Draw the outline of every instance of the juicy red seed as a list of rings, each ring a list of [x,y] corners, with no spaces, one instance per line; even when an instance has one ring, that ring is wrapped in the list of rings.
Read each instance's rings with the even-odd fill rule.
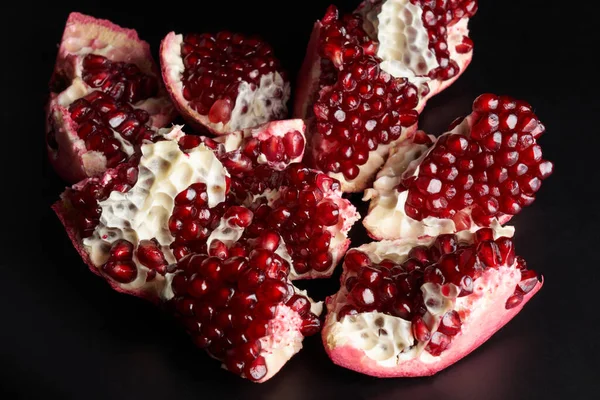
[[[223,218],[228,219],[230,224],[240,227],[245,228],[249,226],[251,222],[253,217],[253,213],[248,209],[244,207],[237,206],[233,206],[228,208],[223,217]]]
[[[354,300],[359,306],[364,308],[369,307],[374,307],[377,301],[376,295],[371,288],[361,283],[357,283],[354,287],[350,293],[350,294]]]
[[[515,291],[515,293],[507,299],[505,306],[506,309],[511,309],[521,304],[523,300],[523,294],[519,291]]]
[[[362,268],[370,264],[370,260],[368,256],[364,253],[358,250],[350,250],[345,257],[345,264],[348,269],[354,271],[358,271]]]
[[[427,342],[431,337],[431,333],[429,329],[423,320],[422,316],[415,316],[412,321],[412,328],[414,337],[420,342]]]
[[[288,286],[278,281],[272,280],[268,280],[257,289],[257,298],[259,302],[265,301],[270,303],[274,303],[282,301],[288,294]]]
[[[208,250],[208,254],[215,257],[219,258],[223,260],[227,258],[228,256],[228,249],[226,245],[221,241],[217,239],[216,239],[211,242]]]
[[[521,277],[521,281],[517,285],[518,289],[524,294],[526,294],[533,290],[538,283],[539,282],[538,277],[536,272],[532,270],[527,270],[522,272]]]
[[[339,220],[339,207],[333,202],[328,200],[322,202],[317,205],[316,212],[316,219],[318,223],[327,226],[332,226],[337,224]]]
[[[140,263],[148,268],[156,270],[163,275],[166,273],[166,268],[167,262],[164,255],[158,245],[158,243],[155,238],[154,240],[143,240],[139,242],[138,247],[136,254]]]
[[[446,313],[442,318],[439,326],[438,331],[443,333],[448,336],[454,336],[460,332],[462,322],[459,314],[455,310],[451,310]]]
[[[484,241],[489,241],[494,240],[493,230],[490,228],[480,228],[475,234],[475,243],[480,243]]]
[[[131,260],[133,253],[133,244],[128,241],[123,239],[119,239],[112,244],[110,252],[110,258],[114,260],[121,261]]]
[[[438,268],[434,266],[430,266],[424,269],[424,282],[428,282],[440,284],[440,285],[444,284],[445,280],[445,278],[443,272]]]
[[[429,342],[426,347],[426,351],[428,351],[431,355],[435,356],[439,356],[443,351],[447,349],[450,344],[450,338],[442,332],[438,331],[433,333]]]
[[[275,252],[279,246],[280,240],[280,235],[273,231],[264,231],[257,239],[256,243],[256,247],[260,249],[264,249],[271,252]]]
[[[441,254],[446,254],[456,252],[457,244],[456,236],[452,234],[442,234],[437,237],[435,241],[434,246],[439,250]]]
[[[411,316],[412,316],[414,311],[411,303],[409,300],[399,299],[394,302],[391,308],[391,314],[406,320],[410,320]]]
[[[137,269],[135,265],[132,261],[109,261],[102,266],[102,271],[116,281],[124,284],[133,282],[137,276]]]
[[[414,246],[409,252],[407,256],[409,259],[412,258],[417,260],[424,265],[428,265],[430,261],[432,261],[431,257],[430,256],[429,249],[425,246]]]
[[[286,304],[290,308],[295,311],[301,316],[303,316],[310,311],[310,303],[308,299],[304,296],[296,294],[291,297]]]
[[[358,278],[360,282],[370,287],[374,287],[379,286],[382,282],[382,274],[377,270],[371,267],[366,267],[361,269]]]
[[[258,381],[263,378],[267,375],[267,368],[265,359],[261,356],[259,356],[249,364],[244,367],[244,373],[245,377],[249,379],[254,381]]]
[[[500,252],[500,257],[502,265],[513,266],[515,259],[515,254],[514,245],[512,239],[505,237],[501,237],[496,240],[496,243]]]
[[[498,246],[495,242],[491,241],[485,241],[478,244],[477,249],[477,253],[478,257],[485,266],[491,268],[498,268],[501,264],[501,256],[500,251]]]
[[[348,315],[356,315],[358,314],[358,310],[354,307],[351,305],[346,305],[342,307],[338,313],[338,321],[339,321]]]
[[[321,322],[317,316],[311,312],[310,312],[304,316],[300,330],[303,336],[310,336],[316,334],[320,330],[321,326]]]
[[[197,275],[193,275],[190,280],[188,284],[188,294],[196,298],[200,298],[208,294],[210,290],[210,285],[208,281]]]

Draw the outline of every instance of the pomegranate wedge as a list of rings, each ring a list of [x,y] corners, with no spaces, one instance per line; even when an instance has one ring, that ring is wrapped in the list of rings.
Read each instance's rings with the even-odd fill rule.
[[[546,129],[527,103],[505,96],[483,94],[474,101],[472,114],[465,118],[458,119],[449,127],[449,131],[436,139],[419,132],[396,147],[378,175],[373,187],[365,192],[364,200],[371,200],[369,212],[363,223],[373,238],[394,239],[451,233],[461,230],[489,226],[495,223],[503,224],[533,202],[541,184],[553,171],[553,164],[543,159],[541,146],[536,142]]]
[[[472,42],[468,37],[467,20],[476,13],[476,1],[433,2],[435,8],[427,1],[391,0],[365,1],[354,14],[339,16],[337,9],[331,5],[323,19],[316,23],[308,46],[307,53],[298,81],[298,90],[294,106],[294,115],[307,120],[309,145],[308,158],[311,163],[341,181],[343,192],[360,192],[370,185],[377,171],[384,163],[392,146],[414,132],[418,116],[428,99],[453,83],[469,64],[472,56]]]
[[[483,228],[475,232],[465,231],[420,239],[405,239],[369,243],[349,251],[345,258],[340,291],[327,299],[328,312],[322,334],[325,349],[334,363],[364,374],[380,377],[411,377],[432,375],[456,362],[473,351],[515,316],[542,286],[542,281],[534,271],[528,270],[524,260],[515,254],[512,238],[513,228]]]
[[[285,118],[287,111],[286,104],[290,95],[290,85],[269,45],[258,39],[223,31],[216,34],[190,34],[182,35],[171,32],[162,41],[160,55],[163,78],[172,99],[181,114],[189,124],[199,129],[218,135],[234,132],[246,128],[252,128],[272,120]]]
[[[174,109],[162,85],[159,72],[151,56],[148,44],[140,39],[134,30],[122,28],[108,21],[97,19],[78,13],[71,13],[68,18],[60,46],[50,86],[52,91],[47,111],[46,141],[49,158],[57,173],[64,179],[72,183],[89,177],[96,176],[128,159],[142,142],[155,139],[157,134],[155,130],[168,124],[174,116]]]

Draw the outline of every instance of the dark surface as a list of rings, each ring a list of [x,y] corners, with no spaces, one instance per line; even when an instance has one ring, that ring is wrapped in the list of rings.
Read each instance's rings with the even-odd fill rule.
[[[598,293],[600,257],[598,250],[598,125],[597,70],[589,58],[599,43],[594,22],[581,7],[575,14],[561,2],[510,0],[484,1],[470,25],[475,46],[474,61],[457,83],[429,103],[422,117],[422,127],[437,135],[455,117],[469,112],[470,104],[478,94],[489,91],[525,99],[531,103],[548,129],[541,141],[546,157],[556,163],[556,173],[544,183],[536,203],[515,219],[517,251],[527,259],[530,267],[545,274],[546,286],[515,319],[480,348],[454,366],[431,378],[378,380],[337,367],[329,361],[317,336],[305,340],[305,349],[288,363],[273,380],[258,386],[219,369],[217,363],[193,347],[185,334],[174,328],[169,319],[144,301],[113,292],[104,281],[89,272],[77,255],[49,207],[65,185],[52,172],[43,155],[43,107],[47,94],[46,88],[67,14],[75,10],[109,19],[123,26],[134,28],[157,51],[160,39],[169,31],[215,31],[225,29],[261,34],[274,46],[284,65],[294,74],[300,66],[313,21],[323,14],[329,1],[297,1],[298,8],[285,2],[245,2],[242,7],[226,1],[194,2],[196,9],[174,1],[152,10],[127,2],[107,2],[102,6],[83,6],[75,1],[48,4],[44,9],[27,2],[27,18],[21,18],[13,4],[3,11],[2,106],[3,146],[2,193],[3,212],[0,305],[0,398],[151,399],[177,398],[202,399],[216,398],[315,399],[336,397],[373,399],[396,398],[433,399],[588,399],[600,394],[598,328]],[[318,299],[337,290],[337,279],[304,284]],[[352,233],[354,246],[366,241],[362,226],[357,224]],[[345,10],[351,10],[358,1],[346,1]]]

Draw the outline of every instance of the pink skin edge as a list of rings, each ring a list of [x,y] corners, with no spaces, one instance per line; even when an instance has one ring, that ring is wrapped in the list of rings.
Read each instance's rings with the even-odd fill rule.
[[[537,284],[533,290],[526,295],[520,305],[509,310],[504,310],[505,299],[497,300],[494,307],[505,313],[500,319],[496,319],[493,311],[485,314],[491,317],[478,322],[477,336],[473,338],[469,336],[465,336],[460,333],[454,337],[449,348],[443,354],[439,362],[431,364],[423,362],[417,359],[403,362],[395,367],[381,367],[361,350],[350,346],[342,346],[332,349],[326,343],[327,332],[325,328],[322,333],[323,343],[326,351],[331,359],[336,365],[368,375],[382,378],[405,377],[416,377],[431,376],[455,363],[476,349],[520,312],[524,306],[543,286],[543,280]],[[327,302],[332,301],[329,296]]]
[[[226,133],[215,131],[204,124],[208,117],[201,115],[188,106],[188,102],[183,96],[183,92],[175,90],[174,85],[167,73],[167,63],[165,59],[165,54],[175,53],[181,59],[179,46],[175,43],[176,33],[172,31],[165,36],[161,43],[159,53],[161,72],[167,91],[171,98],[176,109],[179,113],[190,126],[196,130],[203,131],[207,131],[218,136]]]
[[[307,140],[306,160],[310,165],[314,167],[313,149],[313,142],[317,143],[317,135],[313,136],[310,131],[313,117],[309,117],[308,107],[312,104],[311,100],[318,89],[318,80],[311,79],[311,71],[319,66],[320,60],[318,53],[318,44],[322,25],[320,21],[316,21],[314,25],[312,33],[308,43],[305,57],[297,78],[296,92],[294,100],[294,106],[293,115],[298,118],[303,118],[306,122],[307,130],[306,134]],[[472,58],[472,50],[470,56],[466,58],[460,66],[459,74],[449,80],[441,82],[436,88],[431,90],[426,97],[421,98],[417,106],[416,110],[420,115],[427,102],[430,98],[444,90],[451,85],[459,78],[470,63]],[[361,192],[372,184],[375,178],[376,172],[369,176],[365,176],[364,181],[359,184],[350,185],[346,190],[347,193],[354,193]],[[405,128],[400,138],[390,143],[392,147],[410,135],[417,129],[417,123],[415,125]],[[387,158],[386,154],[383,159]]]
[[[146,292],[126,290],[120,287],[118,282],[113,281],[100,273],[98,269],[91,261],[88,254],[83,245],[78,235],[77,230],[71,223],[69,219],[69,212],[63,201],[57,201],[51,207],[64,227],[70,240],[82,259],[88,266],[91,271],[95,274],[102,277],[110,285],[112,289],[118,292],[142,298],[149,301],[154,304],[159,304],[159,298]]]

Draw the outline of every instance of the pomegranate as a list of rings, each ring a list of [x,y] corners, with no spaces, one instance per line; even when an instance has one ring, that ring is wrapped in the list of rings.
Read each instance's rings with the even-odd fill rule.
[[[436,140],[420,131],[395,148],[383,169],[379,172],[372,188],[365,191],[364,200],[371,200],[369,212],[363,223],[373,238],[393,239],[408,237],[430,236],[504,223],[534,201],[541,184],[553,171],[553,163],[542,159],[542,150],[537,141],[545,129],[528,103],[505,96],[483,94],[474,101],[472,114],[452,123],[448,131]]]
[[[71,183],[100,174],[108,168],[113,168],[128,159],[144,140],[154,140],[158,135],[155,129],[167,125],[174,116],[174,109],[163,87],[158,70],[151,56],[148,44],[140,39],[134,30],[122,28],[108,21],[97,19],[78,13],[70,13],[60,45],[54,72],[51,81],[51,94],[47,112],[46,143],[50,161],[60,176]]]
[[[86,179],[66,191],[54,207],[75,246],[92,271],[104,277],[113,288],[167,306],[183,324],[198,345],[223,362],[226,368],[252,381],[264,381],[274,375],[301,346],[302,338],[320,330],[319,315],[321,308],[291,284],[292,279],[330,275],[350,244],[346,233],[359,216],[350,202],[341,198],[338,181],[295,162],[302,158],[304,142],[304,123],[300,120],[270,122],[260,127],[214,138],[184,135],[178,125],[168,132],[160,131],[161,141],[144,143],[131,159],[97,177]]]
[[[259,39],[225,31],[215,34],[190,34],[182,35],[171,32],[161,42],[160,57],[163,78],[172,99],[182,116],[194,127],[217,135],[234,132],[242,129],[255,127],[271,120],[282,119],[287,113],[287,104],[290,94],[290,85],[276,58],[271,47]]]
[[[533,271],[528,269],[524,260],[515,254],[512,238],[513,228],[482,228],[475,232],[463,231],[456,234],[443,234],[437,237],[411,238],[370,243],[349,251],[345,257],[340,291],[327,299],[328,312],[322,333],[323,341],[327,352],[334,363],[361,373],[379,377],[411,377],[432,375],[461,359],[482,344],[517,314],[542,285],[542,279]]]
[[[477,1],[370,0],[363,2],[355,13],[340,17],[336,8],[331,5],[323,19],[315,24],[298,81],[298,89],[294,106],[294,115],[307,120],[308,161],[341,181],[343,192],[359,192],[369,186],[379,168],[383,165],[391,147],[415,131],[418,116],[428,99],[454,82],[470,62],[472,55],[472,43],[468,36],[467,22],[477,9]]]

